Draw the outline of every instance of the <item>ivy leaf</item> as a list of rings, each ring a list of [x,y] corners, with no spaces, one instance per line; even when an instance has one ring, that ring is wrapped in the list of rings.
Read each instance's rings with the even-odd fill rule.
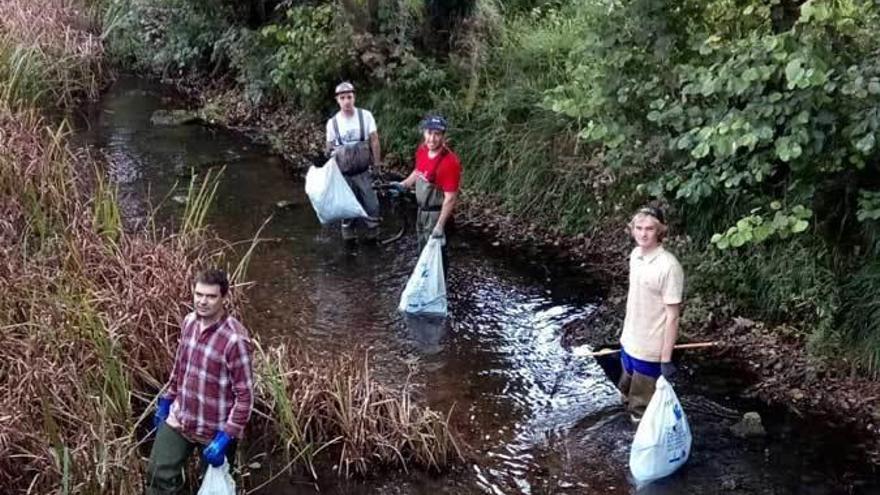
[[[797,220],[792,227],[791,230],[794,233],[798,233],[802,232],[806,230],[809,224],[808,221],[801,219],[802,220]]]
[[[785,72],[788,83],[787,85],[788,89],[794,89],[802,78],[804,74],[803,62],[800,58],[795,58],[788,63],[785,68]]]
[[[875,137],[873,133],[868,133],[859,140],[855,145],[858,150],[867,155],[873,148],[875,144]]]
[[[775,149],[777,157],[784,162],[788,162],[792,156],[790,139],[786,137],[782,137],[784,138],[777,139],[775,145]]]
[[[697,159],[703,158],[709,154],[710,148],[706,142],[702,142],[696,146],[691,152],[692,156]]]

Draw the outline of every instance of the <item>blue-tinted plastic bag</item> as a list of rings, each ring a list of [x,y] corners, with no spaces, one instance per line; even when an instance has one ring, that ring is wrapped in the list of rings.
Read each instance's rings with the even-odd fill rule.
[[[431,238],[422,251],[415,267],[402,293],[398,309],[402,312],[413,314],[429,314],[447,316],[447,297],[443,264],[442,259],[442,243],[440,239]]]
[[[671,385],[662,375],[656,382],[656,389],[638,426],[631,449],[629,463],[632,474],[639,486],[669,475],[685,464],[691,451],[692,437],[687,418]]]

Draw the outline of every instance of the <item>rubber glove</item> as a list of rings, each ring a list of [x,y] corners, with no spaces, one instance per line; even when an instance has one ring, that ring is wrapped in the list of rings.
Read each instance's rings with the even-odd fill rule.
[[[389,183],[390,190],[394,191],[396,193],[401,193],[406,192],[407,188],[402,182],[394,181]]]
[[[153,421],[155,429],[158,429],[166,420],[170,412],[170,408],[173,402],[173,400],[167,397],[160,397],[158,400],[156,412]]]
[[[210,443],[202,452],[202,456],[203,460],[212,466],[217,467],[222,466],[225,461],[226,456],[225,455],[227,448],[232,439],[225,431],[218,431],[214,436],[212,441]]]
[[[668,380],[672,378],[677,372],[677,368],[674,363],[670,362],[661,362],[661,375]]]

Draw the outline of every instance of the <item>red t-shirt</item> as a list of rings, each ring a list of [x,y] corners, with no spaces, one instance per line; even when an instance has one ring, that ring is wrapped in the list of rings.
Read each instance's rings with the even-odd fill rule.
[[[458,156],[452,151],[446,148],[433,158],[429,158],[427,147],[423,144],[418,147],[415,157],[415,166],[416,170],[421,176],[441,190],[445,192],[456,192],[459,190],[461,178],[461,165]]]

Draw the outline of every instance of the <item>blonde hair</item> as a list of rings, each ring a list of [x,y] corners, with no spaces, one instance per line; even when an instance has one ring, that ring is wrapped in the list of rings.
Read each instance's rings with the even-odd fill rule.
[[[658,241],[663,241],[668,233],[668,226],[655,216],[646,212],[640,211],[635,214],[627,225],[628,231],[631,234],[635,224],[639,220],[646,218],[652,219],[657,227],[657,235]]]

